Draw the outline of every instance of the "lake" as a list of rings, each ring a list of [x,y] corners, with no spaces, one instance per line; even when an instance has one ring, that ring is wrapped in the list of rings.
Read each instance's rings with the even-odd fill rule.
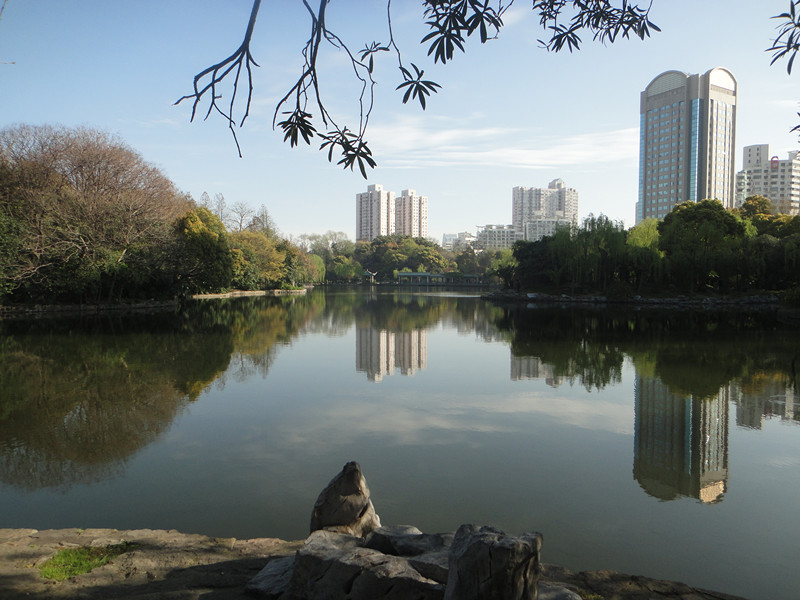
[[[315,497],[348,460],[360,462],[383,524],[412,524],[429,533],[455,530],[462,523],[490,524],[512,534],[539,530],[544,536],[543,559],[576,570],[609,569],[684,582],[760,600],[796,599],[799,590],[800,404],[798,397],[798,324],[774,312],[668,311],[602,308],[495,306],[466,293],[413,293],[379,287],[312,292],[304,297],[201,300],[182,309],[143,314],[0,320],[0,527],[61,528],[67,527],[160,528],[215,536],[305,538]]]

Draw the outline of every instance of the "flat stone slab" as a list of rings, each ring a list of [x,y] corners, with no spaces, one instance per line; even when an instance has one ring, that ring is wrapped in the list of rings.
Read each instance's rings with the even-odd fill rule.
[[[218,599],[249,598],[243,587],[265,566],[269,557],[294,554],[303,542],[287,542],[273,538],[241,540],[159,530],[71,529],[50,530],[19,529],[0,529],[0,596],[3,600],[80,598],[93,599],[195,599],[211,593]],[[136,548],[116,558],[112,562],[89,573],[61,582],[55,582],[41,578],[37,567],[64,548],[116,544],[124,541],[136,543]]]

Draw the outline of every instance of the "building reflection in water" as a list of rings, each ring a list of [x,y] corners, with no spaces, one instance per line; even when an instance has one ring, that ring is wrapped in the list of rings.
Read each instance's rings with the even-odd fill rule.
[[[555,375],[555,369],[553,365],[543,362],[541,358],[532,356],[516,356],[511,353],[511,359],[510,368],[512,381],[539,379],[544,379],[545,383],[550,386],[555,388],[560,386],[563,382],[563,377]]]
[[[427,368],[427,331],[423,329],[401,332],[395,332],[368,327],[356,327],[356,372],[366,372],[370,381],[379,382],[386,376],[393,375],[397,367],[403,375],[413,375],[416,371]]]
[[[777,378],[763,382],[759,385],[743,385],[739,383],[731,384],[732,396],[736,403],[736,425],[745,428],[762,430],[766,419],[778,418],[782,421],[800,421],[800,408],[796,391],[781,379]]]
[[[721,501],[726,490],[728,475],[728,406],[730,394],[728,386],[723,387],[714,398],[698,399],[675,394],[660,379],[637,376],[635,382],[635,418],[634,477],[648,494],[662,500],[671,500],[683,496],[696,498],[705,503]]]

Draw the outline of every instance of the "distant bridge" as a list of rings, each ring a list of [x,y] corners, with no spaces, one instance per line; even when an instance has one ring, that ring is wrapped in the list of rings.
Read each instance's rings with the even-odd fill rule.
[[[448,286],[451,285],[476,285],[480,284],[478,275],[473,274],[439,273],[415,272],[398,272],[397,276],[399,284],[404,285]]]

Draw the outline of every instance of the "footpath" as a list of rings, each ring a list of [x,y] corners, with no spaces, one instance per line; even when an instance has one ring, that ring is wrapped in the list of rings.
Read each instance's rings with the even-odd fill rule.
[[[204,600],[254,599],[245,592],[245,586],[271,559],[294,554],[304,541],[285,541],[273,538],[247,539],[217,538],[168,530],[61,529],[57,530],[0,529],[0,597],[4,600],[39,599]],[[745,600],[739,597],[690,587],[678,582],[656,580],[609,571],[598,571],[574,573],[553,565],[545,565],[542,580],[560,583],[579,594],[584,600]],[[72,547],[113,545],[122,542],[134,543],[135,547],[107,564],[88,573],[60,582],[45,580],[40,576],[38,567],[61,550]]]

